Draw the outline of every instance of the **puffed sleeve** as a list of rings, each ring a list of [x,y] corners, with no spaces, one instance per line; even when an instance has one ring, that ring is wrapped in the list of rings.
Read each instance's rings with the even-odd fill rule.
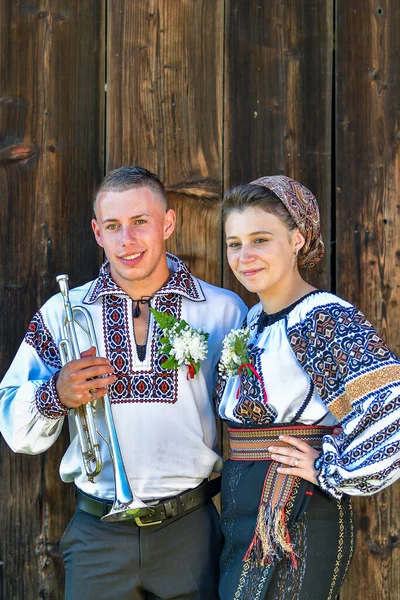
[[[54,443],[60,434],[64,418],[68,411],[59,401],[56,389],[56,379],[61,366],[59,350],[40,310],[33,318],[23,341],[9,369],[0,385],[0,430],[10,448],[15,452],[31,454],[37,454],[45,451]]]
[[[302,321],[288,330],[289,339],[296,357],[313,382],[320,396],[330,411],[342,425],[344,431],[338,436],[325,436],[321,455],[316,462],[320,488],[337,499],[344,493],[351,495],[371,495],[388,486],[400,477],[400,361],[390,350],[361,312],[347,303],[333,302],[325,306],[316,307],[307,314]]]

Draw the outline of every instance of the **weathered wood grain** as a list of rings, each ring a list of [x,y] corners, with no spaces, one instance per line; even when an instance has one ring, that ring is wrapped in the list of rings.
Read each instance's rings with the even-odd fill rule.
[[[6,371],[33,315],[43,302],[56,291],[55,276],[61,272],[69,272],[73,286],[93,277],[98,270],[99,254],[90,229],[91,199],[94,186],[102,176],[103,156],[103,49],[104,31],[103,2],[82,3],[77,0],[56,0],[11,2],[0,0],[0,121],[2,129],[0,137],[0,190],[1,194],[0,249],[2,264],[0,275],[0,377]],[[46,455],[31,457],[12,454],[2,440],[0,450],[1,507],[0,514],[0,559],[3,563],[0,594],[6,600],[57,599],[63,597],[63,574],[59,553],[59,539],[73,508],[73,488],[61,483],[58,472],[59,463],[68,441],[65,434]]]
[[[139,164],[157,173],[167,187],[170,204],[177,212],[177,231],[167,247],[186,261],[195,275],[214,283],[220,283],[220,257],[221,239],[220,202],[222,186],[222,109],[223,41],[223,0],[203,0],[176,2],[172,0],[155,1],[139,0],[133,4],[127,0],[117,0],[109,5],[108,23],[107,150],[107,170],[126,164]]]
[[[333,0],[269,0],[265,2],[232,0],[227,0],[226,6],[224,122],[224,189],[266,175],[285,174],[298,180],[311,189],[318,199],[322,216],[322,229],[326,245],[326,256],[319,266],[305,275],[310,282],[322,288],[330,288],[330,271],[331,149]],[[238,291],[251,305],[257,298],[243,292],[226,267],[224,274],[224,284]]]
[[[398,2],[389,0],[381,3],[357,0],[350,2],[339,0],[337,4],[337,150],[336,157],[337,209],[337,292],[354,303],[363,311],[395,352],[400,355],[399,317],[400,295],[400,230],[399,226],[400,192],[399,106],[400,96],[399,62],[400,50],[400,12]],[[359,533],[356,555],[340,600],[379,600],[400,598],[400,556],[399,549],[400,517],[399,513],[400,485],[396,484],[377,496],[355,500]]]
[[[398,355],[400,348],[398,308],[399,302],[399,100],[400,12],[396,0],[336,2],[336,42],[333,38],[333,0],[181,0],[115,0],[107,3],[107,40],[104,16],[106,2],[69,0],[0,1],[0,190],[1,194],[0,247],[0,377],[5,372],[34,312],[56,289],[53,277],[62,270],[69,273],[74,286],[96,275],[100,257],[90,232],[91,194],[103,172],[124,164],[140,164],[156,172],[167,186],[170,201],[178,215],[177,231],[168,248],[184,258],[196,275],[237,290],[251,305],[256,300],[236,284],[222,261],[221,190],[263,175],[284,173],[301,181],[315,193],[321,208],[323,232],[327,248],[326,258],[308,280],[322,288],[334,288],[364,311]],[[63,598],[59,538],[73,507],[73,488],[59,483],[58,465],[67,443],[66,431],[56,445],[42,457],[14,456],[0,439],[0,597],[5,600],[58,599]],[[399,597],[399,484],[376,496],[357,500],[358,549],[340,600],[393,600]],[[103,83],[107,80],[107,105],[103,104]],[[107,50],[106,78],[103,69],[105,45]],[[103,158],[104,124],[107,150]],[[336,53],[336,78],[331,74]]]

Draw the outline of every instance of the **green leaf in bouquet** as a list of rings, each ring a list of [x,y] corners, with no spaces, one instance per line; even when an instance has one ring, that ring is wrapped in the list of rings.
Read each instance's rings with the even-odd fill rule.
[[[176,359],[175,360],[174,356],[169,356],[167,360],[162,363],[161,366],[164,369],[172,369],[178,366]]]
[[[176,323],[178,322],[176,318],[172,315],[158,311],[150,307],[149,309],[150,311],[153,315],[156,321],[162,330],[169,329]]]

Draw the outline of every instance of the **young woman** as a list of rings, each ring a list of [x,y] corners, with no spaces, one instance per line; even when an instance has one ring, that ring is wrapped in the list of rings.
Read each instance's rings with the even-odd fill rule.
[[[318,206],[312,193],[301,184],[285,176],[271,176],[231,189],[225,196],[223,205],[229,265],[237,278],[248,290],[257,294],[261,301],[250,310],[242,330],[232,332],[225,338],[217,392],[219,416],[228,423],[230,455],[223,472],[221,516],[225,542],[221,560],[220,596],[222,600],[327,600],[336,598],[353,555],[355,538],[350,496],[374,493],[394,482],[400,475],[400,362],[391,352],[364,316],[352,305],[331,293],[315,289],[302,278],[298,267],[313,267],[323,255]]]

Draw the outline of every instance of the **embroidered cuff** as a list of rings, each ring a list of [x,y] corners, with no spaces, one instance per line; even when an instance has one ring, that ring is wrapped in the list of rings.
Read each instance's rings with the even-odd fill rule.
[[[333,461],[334,457],[333,457],[332,453],[325,454],[321,453],[314,462],[314,468],[318,471],[317,478],[318,483],[321,490],[331,497],[335,499],[339,500],[343,497],[343,492],[341,491],[331,483],[333,477],[328,473],[329,467],[329,463]]]
[[[51,377],[49,381],[41,385],[36,391],[35,398],[37,410],[45,417],[51,419],[58,419],[68,414],[69,409],[62,404],[59,399],[56,388],[56,384],[58,372]]]

